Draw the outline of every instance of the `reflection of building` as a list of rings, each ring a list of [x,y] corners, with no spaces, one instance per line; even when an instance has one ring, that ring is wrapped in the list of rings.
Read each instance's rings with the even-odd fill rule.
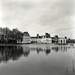
[[[60,51],[64,52],[65,50],[66,52],[68,47],[66,46],[58,46],[56,47],[52,47],[52,50],[55,50],[56,52]]]
[[[28,56],[30,52],[30,48],[28,47],[26,47],[22,46],[24,47],[20,46],[0,46],[0,62],[4,61],[2,62],[8,62],[10,60],[18,60],[22,55],[26,57],[28,57]]]
[[[26,46],[22,46],[23,50],[23,53],[25,57],[29,57],[28,56],[30,52],[30,47]]]
[[[42,46],[38,44],[38,46],[33,46],[30,48],[32,52],[33,51],[37,51],[37,53],[44,52],[46,53],[44,54],[50,54],[51,52],[51,47],[49,45],[45,45],[43,44]]]

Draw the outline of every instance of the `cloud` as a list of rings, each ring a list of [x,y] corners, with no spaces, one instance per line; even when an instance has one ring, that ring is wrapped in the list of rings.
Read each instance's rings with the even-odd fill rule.
[[[27,30],[29,31],[31,35],[35,35],[37,33],[44,34],[42,33],[48,32],[54,34],[65,34],[63,35],[68,34],[69,36],[68,30],[71,34],[71,32],[73,28],[72,20],[73,14],[73,0],[2,0],[1,7],[2,5],[2,11],[3,15],[2,19],[4,24],[9,27],[12,28],[17,27],[22,30],[22,31]],[[62,32],[59,32],[60,31]]]

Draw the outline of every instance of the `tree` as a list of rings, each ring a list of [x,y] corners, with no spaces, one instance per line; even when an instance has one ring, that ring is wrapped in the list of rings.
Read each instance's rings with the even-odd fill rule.
[[[65,38],[66,39],[67,39],[66,35]]]
[[[21,40],[22,43],[22,40],[23,34],[20,30],[19,32],[19,29],[16,28],[12,30],[12,39],[18,41],[16,40]]]
[[[2,31],[2,39],[4,39],[5,43],[7,43],[9,38],[9,34],[11,30],[10,29],[6,27],[7,28],[3,28]]]
[[[1,39],[3,32],[3,30],[0,26],[0,39]]]
[[[19,29],[15,28],[17,29],[13,29],[12,31],[15,39],[21,38],[22,37],[22,33],[23,32],[19,31]]]
[[[58,35],[55,35],[55,38],[58,39]]]
[[[15,42],[16,44],[17,39],[21,39],[22,42],[23,33],[20,31],[18,31],[20,30],[16,28],[11,30],[9,28],[5,27],[6,28],[0,28],[0,42],[3,43],[8,43],[10,40],[10,44],[11,43]]]
[[[50,38],[50,34],[49,33],[45,33],[45,37],[48,38]]]

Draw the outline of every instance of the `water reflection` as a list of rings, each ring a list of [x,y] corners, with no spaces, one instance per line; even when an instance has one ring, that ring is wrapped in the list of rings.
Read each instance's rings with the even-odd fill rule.
[[[75,67],[74,63],[75,63],[73,58],[72,63],[72,67],[66,67],[65,75],[75,75]]]
[[[56,52],[60,51],[63,52],[67,51],[68,47],[69,48],[71,47],[63,46],[56,46],[52,47],[45,45],[47,46],[40,46],[42,47],[36,46],[30,46],[32,47],[28,46],[0,46],[0,62],[3,62],[1,61],[6,62],[10,60],[18,60],[21,56],[28,57],[28,56],[30,53],[30,51],[36,51],[38,55],[40,52],[45,52],[46,55],[48,55],[52,52],[50,51],[53,50]]]
[[[6,62],[10,60],[18,60],[23,54],[26,58],[29,54],[31,52],[27,50],[24,51],[22,47],[23,46],[0,46],[0,62],[3,62],[1,61]]]
[[[21,48],[23,49],[23,53],[25,57],[29,57],[28,56],[30,53],[30,47],[24,46]]]
[[[26,45],[10,46],[0,46],[0,75],[21,75],[19,74],[26,75],[32,75],[30,74],[35,75],[71,75],[75,74],[75,49],[72,47],[65,45],[57,45],[41,44],[43,45],[39,44],[38,45],[36,44],[28,44]],[[15,61],[17,60],[17,62],[13,62]]]
[[[40,50],[41,51],[43,51],[43,49],[42,48],[38,48],[34,49],[36,50],[39,55]]]
[[[66,46],[61,46],[57,47],[53,47],[51,48],[57,52],[60,51],[64,52],[67,51],[68,47]]]
[[[46,49],[45,52],[47,55],[52,51],[50,49]]]

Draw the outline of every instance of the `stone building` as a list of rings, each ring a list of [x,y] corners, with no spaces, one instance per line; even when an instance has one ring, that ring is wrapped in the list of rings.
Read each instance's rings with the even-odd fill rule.
[[[66,38],[61,38],[63,37],[59,38],[58,39],[58,44],[66,44]]]
[[[24,32],[23,35],[23,39],[22,43],[51,43],[62,44],[66,44],[66,40],[68,40],[66,38],[58,37],[59,38],[55,37],[51,37],[49,33],[45,33],[45,35],[39,36],[39,35],[38,33],[36,37],[30,37],[29,33],[28,32]]]
[[[38,38],[36,37],[31,37],[31,43],[37,43]]]
[[[23,35],[23,39],[22,43],[31,43],[31,38],[28,32],[24,32]]]
[[[36,37],[31,37],[31,41],[37,43],[52,43],[52,40],[49,33],[45,33],[45,35],[39,36],[39,35],[38,33]]]

